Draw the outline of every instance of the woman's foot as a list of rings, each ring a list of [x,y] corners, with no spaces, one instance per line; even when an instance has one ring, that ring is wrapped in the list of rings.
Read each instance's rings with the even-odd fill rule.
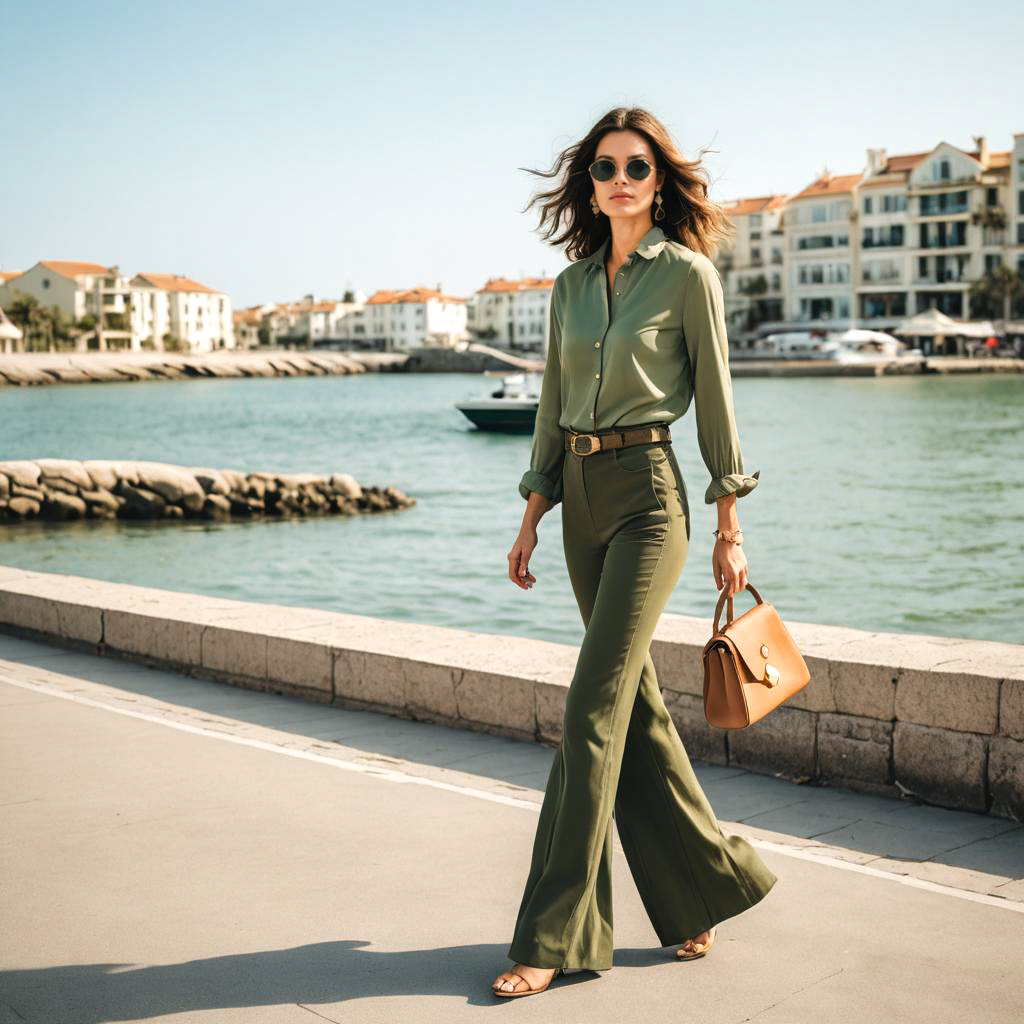
[[[679,959],[689,959],[698,957],[707,953],[714,941],[718,926],[714,927],[686,940],[678,949],[676,954]]]
[[[524,992],[528,990],[535,990],[547,987],[558,968],[542,968],[519,964],[515,964],[512,969],[504,972],[492,983],[492,990],[499,992]]]

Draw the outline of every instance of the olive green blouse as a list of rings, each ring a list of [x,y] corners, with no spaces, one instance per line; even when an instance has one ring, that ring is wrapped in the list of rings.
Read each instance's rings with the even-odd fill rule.
[[[704,496],[706,505],[731,492],[743,497],[757,486],[759,472],[745,474],[734,415],[722,283],[711,259],[667,237],[660,227],[652,226],[616,274],[614,289],[610,289],[605,264],[610,238],[594,254],[570,264],[555,279],[551,298],[549,342],[535,424],[530,465],[518,485],[524,499],[534,490],[556,504],[562,500],[562,471],[565,454],[563,429],[582,432],[661,422],[668,424],[683,416],[694,399],[699,449],[712,478]]]

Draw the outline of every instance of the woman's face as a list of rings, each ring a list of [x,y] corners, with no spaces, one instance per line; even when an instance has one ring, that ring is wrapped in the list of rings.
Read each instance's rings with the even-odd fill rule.
[[[655,193],[664,181],[664,170],[652,171],[645,179],[637,181],[626,174],[626,164],[635,157],[644,157],[652,167],[656,167],[654,152],[645,137],[631,130],[610,131],[602,137],[595,151],[594,159],[607,158],[616,164],[616,171],[608,181],[597,181],[591,176],[591,182],[600,210],[610,218],[625,217],[650,216],[653,222],[652,206]]]

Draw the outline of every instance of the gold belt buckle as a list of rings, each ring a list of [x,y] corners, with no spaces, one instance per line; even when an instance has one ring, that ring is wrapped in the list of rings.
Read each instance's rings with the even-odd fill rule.
[[[598,435],[590,434],[572,434],[570,438],[570,450],[575,454],[580,456],[592,454],[600,450],[600,440]],[[587,441],[587,447],[583,450],[578,449],[576,445],[579,440]],[[592,441],[597,443],[592,446]]]

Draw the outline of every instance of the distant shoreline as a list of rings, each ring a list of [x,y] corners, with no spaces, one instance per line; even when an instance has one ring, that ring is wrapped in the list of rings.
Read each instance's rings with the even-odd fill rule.
[[[512,374],[523,369],[543,370],[543,362],[479,345],[473,350],[429,348],[407,353],[353,352],[307,350],[286,350],[197,353],[144,352],[28,353],[0,354],[0,391],[6,386],[38,386],[51,384],[133,382],[150,380],[227,379],[344,375],[372,372],[488,372]],[[879,376],[897,374],[927,374],[1024,373],[1024,359],[991,357],[981,358],[930,355],[911,359],[881,359],[866,363],[840,363],[829,360],[758,359],[738,355],[729,360],[732,377]]]

